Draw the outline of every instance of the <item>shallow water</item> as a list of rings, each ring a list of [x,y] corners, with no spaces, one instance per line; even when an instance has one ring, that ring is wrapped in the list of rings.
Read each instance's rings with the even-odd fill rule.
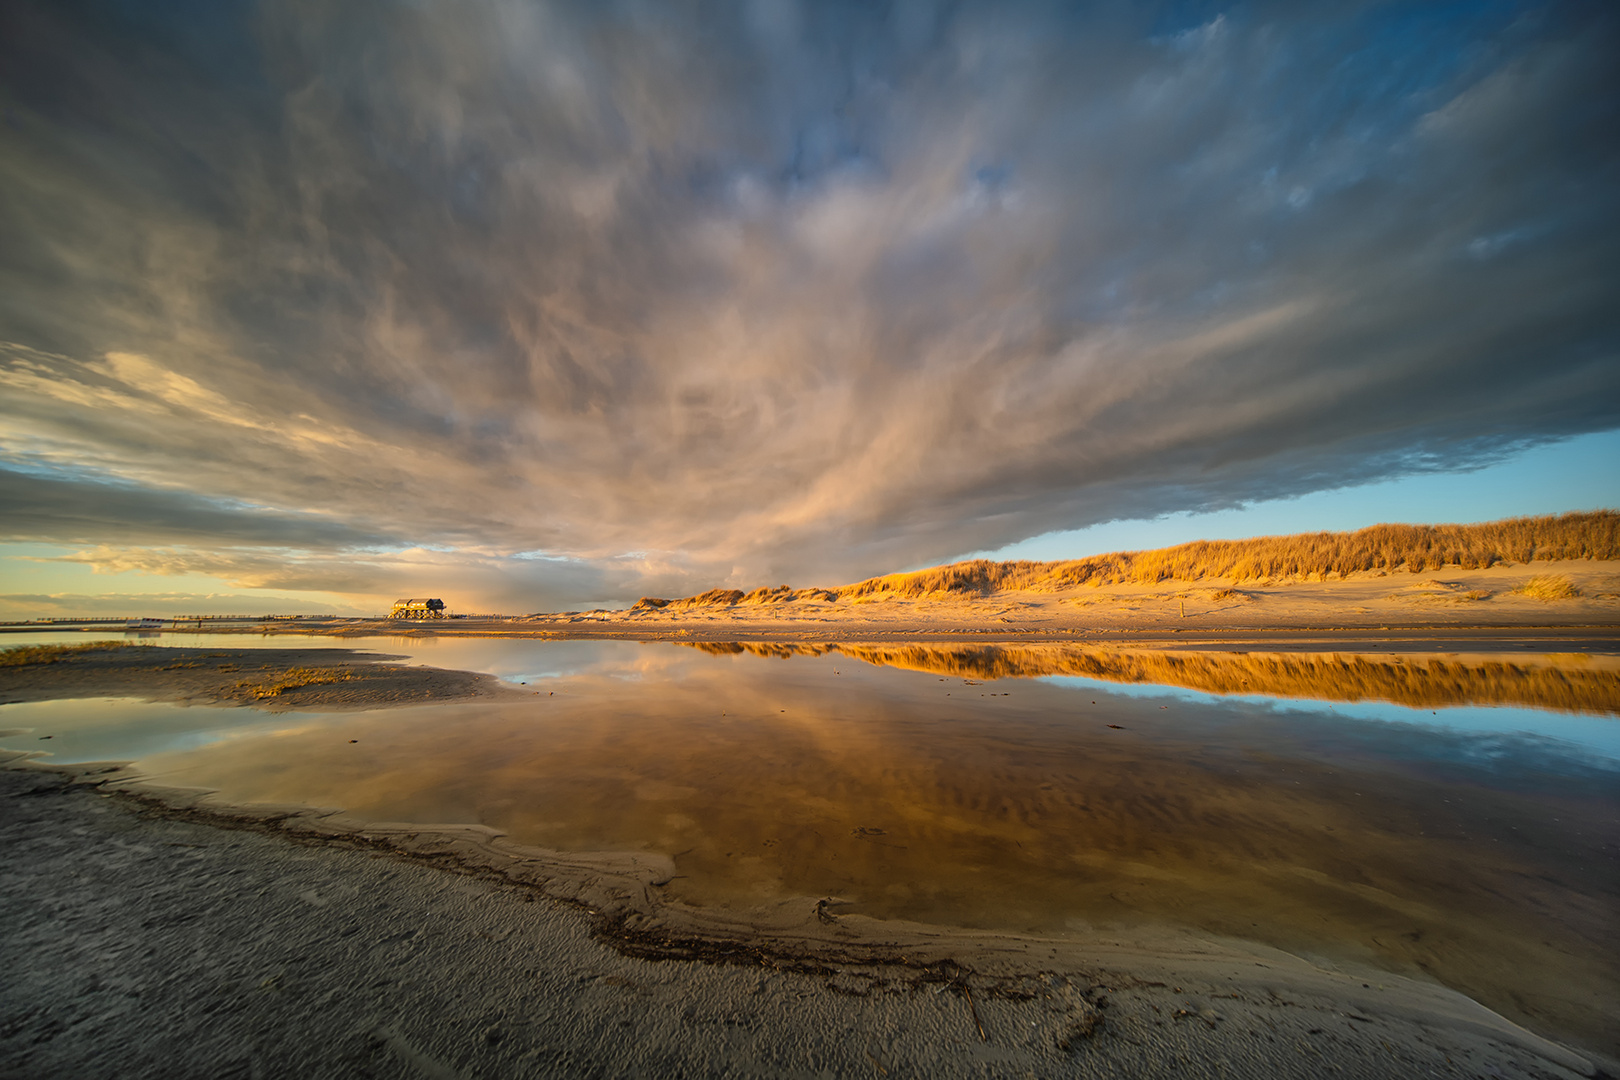
[[[987,928],[1087,935],[1099,928],[1163,922],[1268,942],[1298,952],[1429,974],[1521,1019],[1598,1032],[1620,997],[1620,734],[1613,669],[1583,658],[1515,658],[1516,665],[1422,659],[1393,671],[1349,658],[1185,657],[1052,649],[714,646],[496,639],[313,640],[410,656],[410,662],[491,672],[526,690],[530,698],[334,714],[288,714],[117,701],[62,701],[0,707],[1,746],[51,752],[57,761],[131,759],[163,783],[212,787],[227,801],[337,805],[370,820],[488,824],[526,843],[570,850],[641,849],[675,857],[674,895],[693,904],[745,906],[789,894],[839,898],[847,911]],[[1285,697],[1265,687],[1308,688],[1316,679],[1320,697]],[[1181,684],[1138,680],[1168,670]]]

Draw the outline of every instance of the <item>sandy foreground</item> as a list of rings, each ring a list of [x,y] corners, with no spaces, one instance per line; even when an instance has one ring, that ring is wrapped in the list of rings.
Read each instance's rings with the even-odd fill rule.
[[[969,933],[837,916],[811,897],[751,915],[761,925],[699,937],[622,912],[627,893],[664,871],[653,858],[619,856],[575,857],[574,873],[555,875],[534,861],[520,874],[498,838],[482,830],[362,826],[298,809],[189,808],[185,793],[130,789],[112,765],[55,771],[14,761],[0,772],[0,831],[8,857],[0,888],[7,924],[0,946],[0,1073],[9,1076],[554,1076],[599,1075],[942,1076],[1597,1076],[1615,1073],[1614,1061],[1533,1035],[1451,990],[1382,973],[1336,969],[1263,947],[1178,934],[1083,942]]]
[[[0,1075],[241,1076],[818,1075],[857,1076],[1454,1076],[1545,1077],[1620,1075],[1604,1047],[1568,1045],[1528,1031],[1439,985],[1171,929],[1055,939],[964,931],[840,914],[836,898],[803,896],[746,912],[689,908],[659,895],[673,865],[657,855],[558,852],[522,847],[485,828],[367,823],[326,808],[220,806],[201,791],[157,788],[120,763],[47,768],[16,753],[0,768],[0,830],[7,855],[0,888],[7,924],[0,948]],[[66,662],[7,670],[0,679],[5,701],[116,694],[280,708],[349,708],[510,693],[483,675],[390,665],[346,650],[124,649],[94,650]],[[960,663],[957,650],[919,655],[866,645],[872,662]],[[1489,667],[1492,691],[1514,699],[1536,693],[1534,681],[1501,683],[1500,667]],[[1051,663],[1038,649],[997,653],[999,663]],[[1229,679],[1223,662],[1185,667],[1191,679]],[[1612,698],[1612,666],[1599,658],[1592,691]],[[1293,679],[1302,660],[1284,658],[1271,677]],[[1356,684],[1399,677],[1376,663]]]

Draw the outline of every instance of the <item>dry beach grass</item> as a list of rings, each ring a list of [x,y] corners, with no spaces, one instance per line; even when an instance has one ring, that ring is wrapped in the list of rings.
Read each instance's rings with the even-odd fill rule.
[[[1403,570],[1412,574],[1455,567],[1469,571],[1505,563],[1526,564],[1541,561],[1620,559],[1620,514],[1610,511],[1512,519],[1475,525],[1379,525],[1351,532],[1303,534],[1232,541],[1200,541],[1152,551],[1114,553],[1082,559],[1052,562],[993,562],[978,560],[909,573],[890,575],[831,590],[844,599],[877,594],[919,597],[944,592],[1060,591],[1081,585],[1151,584],[1166,581],[1197,582],[1215,578],[1231,582],[1345,579],[1356,573]]]

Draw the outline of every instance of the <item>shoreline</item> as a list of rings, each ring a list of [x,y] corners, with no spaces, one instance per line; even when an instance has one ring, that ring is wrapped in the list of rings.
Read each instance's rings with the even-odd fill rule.
[[[1187,1065],[1257,1055],[1256,1067],[1275,1075],[1316,1075],[1328,1060],[1350,1076],[1400,1075],[1456,1059],[1509,1076],[1615,1072],[1617,1063],[1530,1032],[1452,990],[1391,973],[1308,960],[1264,946],[1214,939],[1169,928],[1057,938],[978,932],[837,915],[828,898],[794,898],[761,910],[723,915],[666,904],[654,908],[650,889],[668,869],[658,857],[626,854],[560,855],[505,843],[488,828],[364,823],[312,808],[207,806],[204,793],[146,786],[118,765],[42,766],[13,759],[0,764],[9,827],[72,833],[75,806],[125,816],[123,828],[141,831],[201,830],[173,849],[181,862],[188,848],[236,852],[247,833],[285,853],[383,860],[514,902],[579,936],[587,930],[593,964],[652,965],[676,1001],[689,1001],[693,981],[785,982],[823,1007],[853,1005],[852,1023],[873,998],[924,1013],[949,1003],[954,1050],[928,1070],[937,1075],[967,1075],[982,1064],[982,1050],[1013,1043],[1023,1064],[1075,1075],[1103,1075],[1132,1061],[1142,1075],[1186,1075]],[[788,1015],[769,1036],[776,1041],[803,1040],[815,1025]],[[325,908],[308,900],[284,912],[286,933],[302,936],[301,922]],[[178,926],[208,916],[201,896],[170,910]],[[236,913],[262,925],[269,913],[251,900]],[[846,1056],[845,1070],[872,1071],[860,1055]],[[0,1062],[13,1052],[20,1035],[0,1039]],[[18,799],[25,798],[34,820],[17,823]],[[341,975],[346,986],[365,973],[363,965]],[[514,1051],[504,1040],[472,1050]],[[72,875],[50,889],[74,891]],[[616,1001],[608,1014],[630,1017]],[[1189,1034],[1197,1052],[1187,1058]]]
[[[730,622],[694,622],[673,632],[610,624],[566,629],[538,629],[524,620],[486,620],[427,625],[378,620],[344,620],[337,625],[285,622],[140,631],[106,630],[136,644],[153,643],[167,635],[246,636],[258,637],[303,636],[330,638],[337,642],[357,638],[407,641],[428,638],[496,638],[545,641],[616,641],[683,644],[774,643],[835,646],[853,644],[918,644],[967,647],[1034,645],[1224,651],[1400,652],[1419,648],[1444,652],[1499,653],[1530,650],[1620,655],[1620,623],[1477,626],[1431,625],[1187,628],[1161,630],[1092,628],[1067,631],[947,630],[922,627],[893,629],[861,623],[833,630]],[[88,627],[0,627],[0,648],[5,648],[5,633],[103,633]]]

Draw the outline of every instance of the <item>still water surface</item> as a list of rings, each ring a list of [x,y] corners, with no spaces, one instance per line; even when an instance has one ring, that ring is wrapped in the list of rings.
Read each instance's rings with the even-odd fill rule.
[[[1449,666],[1429,656],[1405,668],[1212,655],[1179,663],[1174,683],[1146,681],[1167,659],[1053,649],[816,649],[487,639],[313,640],[308,645],[370,648],[442,667],[493,672],[527,697],[364,712],[279,714],[127,701],[62,701],[0,707],[1,745],[52,752],[57,761],[131,759],[164,783],[215,788],[225,800],[340,806],[368,820],[486,824],[524,843],[569,850],[644,850],[673,855],[679,876],[667,888],[688,903],[742,907],[788,895],[842,898],[850,911],[982,928],[1076,934],[1161,923],[1267,942],[1305,954],[1430,974],[1521,1020],[1597,1033],[1620,1002],[1620,749],[1614,679],[1580,658],[1519,658],[1520,666]],[[278,635],[267,646],[303,644]]]

